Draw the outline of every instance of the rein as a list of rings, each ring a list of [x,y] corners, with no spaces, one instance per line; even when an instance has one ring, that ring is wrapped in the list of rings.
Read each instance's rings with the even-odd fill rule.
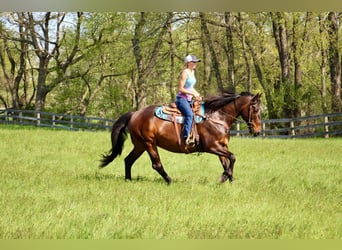
[[[220,125],[224,126],[225,130],[227,130],[227,134],[228,133],[230,128],[229,127],[224,121],[212,118],[213,117],[207,117],[207,120]]]
[[[220,110],[217,112],[219,112],[234,119],[234,120],[239,121],[243,123],[245,121],[242,119],[238,119],[240,118],[235,117],[232,115],[224,111]]]
[[[209,117],[207,117],[207,119],[213,122],[224,126],[227,131],[230,129],[224,121],[216,119]],[[236,117],[222,110],[216,110],[219,112],[229,117],[234,119],[235,121],[239,121],[239,122],[243,123],[246,122],[242,119],[237,118],[239,115],[239,113],[237,117]],[[248,123],[247,121],[248,126],[251,126],[251,121],[252,117],[251,112],[251,104],[249,104],[248,117]],[[236,103],[234,99],[234,104],[235,110],[237,110]]]
[[[219,110],[217,111],[232,118],[237,121],[241,122],[242,123],[245,121],[242,119],[237,118],[240,115],[241,111],[237,116],[237,117],[235,117],[232,115],[222,110]],[[248,124],[252,123],[251,122],[252,117],[251,112],[252,111],[251,108],[251,104],[249,104],[248,111]],[[234,99],[234,103],[235,111],[237,110],[236,102]]]

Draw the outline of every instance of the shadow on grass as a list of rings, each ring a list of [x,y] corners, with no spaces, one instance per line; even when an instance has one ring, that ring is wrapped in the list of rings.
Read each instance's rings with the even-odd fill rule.
[[[131,181],[125,179],[124,175],[122,175],[106,173],[95,172],[95,173],[82,174],[78,176],[80,177],[78,178],[89,181],[97,181],[101,182],[102,181],[111,180],[119,182],[133,183],[138,182],[161,183],[166,184],[166,183],[161,177],[159,178],[158,176],[154,177],[148,176],[139,176],[133,177]]]
[[[105,173],[98,171],[93,173],[81,174],[78,176],[79,178],[88,181],[95,181],[99,182],[104,181],[111,180],[115,182],[130,183],[159,183],[168,186],[164,179],[158,175],[154,176],[142,176],[140,175],[131,177],[133,178],[129,181],[125,179],[124,175],[117,174]],[[197,177],[191,176],[183,176],[181,177],[173,178],[171,185],[184,184],[210,185],[220,184],[218,180],[210,178],[206,176]]]

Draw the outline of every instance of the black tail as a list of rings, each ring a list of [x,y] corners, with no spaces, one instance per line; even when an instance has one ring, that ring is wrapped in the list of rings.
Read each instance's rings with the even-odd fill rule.
[[[121,155],[123,147],[123,145],[127,135],[127,131],[126,128],[130,120],[133,113],[134,112],[128,112],[121,116],[113,125],[111,134],[112,148],[107,155],[106,154],[102,155],[101,163],[99,167],[102,168],[104,167],[114,160],[118,155]]]

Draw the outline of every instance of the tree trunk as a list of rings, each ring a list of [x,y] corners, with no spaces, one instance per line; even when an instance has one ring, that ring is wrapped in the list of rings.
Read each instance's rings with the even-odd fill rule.
[[[19,42],[19,46],[15,45],[18,50],[19,60],[16,59],[16,54],[14,57],[12,54],[12,50],[8,43],[11,39],[9,34],[4,30],[0,30],[1,34],[1,37],[6,38],[3,41],[3,51],[0,51],[0,62],[5,79],[7,83],[6,84],[10,90],[11,98],[11,107],[15,109],[19,109],[23,107],[27,100],[21,100],[19,91],[20,87],[20,83],[22,82],[24,74],[26,70],[26,54],[28,49],[28,45],[25,41],[27,36],[27,32],[24,28],[23,15],[22,13],[14,13],[12,17],[20,22],[18,24]],[[7,58],[9,62],[10,68],[8,71],[7,67],[6,58]]]
[[[334,12],[329,12],[328,18],[329,22],[328,32],[329,36],[329,57],[328,55],[329,61],[330,70],[331,88],[332,98],[331,107],[333,112],[342,112],[341,89],[341,61],[339,53],[339,35],[338,37],[339,30],[339,26],[338,13]]]
[[[203,53],[203,61],[202,59],[203,65],[203,83],[201,83],[201,88],[203,95],[206,95],[210,89],[212,77],[210,76],[212,75],[211,66],[210,51],[209,53],[208,47],[206,42],[206,38],[203,32],[201,32],[201,42]]]
[[[173,100],[175,99],[175,91],[174,87],[175,77],[175,45],[173,39],[172,28],[172,24],[170,19],[169,22],[167,24],[167,28],[169,36],[169,41],[170,59],[170,78],[169,83],[170,99]]]
[[[234,56],[234,48],[233,41],[232,22],[232,14],[229,12],[225,12],[225,22],[227,25],[226,30],[227,50],[228,70],[228,90],[234,92],[235,92],[235,75]]]
[[[38,74],[37,87],[35,103],[35,111],[40,111],[44,110],[45,106],[46,97],[49,92],[49,90],[46,84],[47,73],[47,69],[48,65],[50,59],[49,58],[45,56],[41,56],[39,59],[39,70]]]
[[[325,43],[324,34],[325,28],[322,16],[319,14],[318,16],[319,24],[320,42],[320,47],[321,59],[320,70],[321,74],[320,78],[321,84],[321,90],[322,106],[321,104],[323,113],[328,113],[327,96],[326,76],[327,55],[327,51]]]
[[[277,115],[277,109],[276,111],[273,101],[272,94],[272,90],[269,85],[268,87],[267,81],[264,77],[262,64],[260,58],[261,58],[257,53],[254,47],[248,39],[246,39],[246,43],[250,50],[251,55],[253,60],[253,62],[257,77],[262,87],[265,92],[265,95],[268,113],[269,113],[269,118],[271,119],[275,119],[279,118]]]
[[[271,16],[273,16],[273,32],[277,47],[278,51],[281,68],[281,82],[283,83],[288,82],[290,76],[289,53],[286,24],[286,21],[284,17],[281,12],[276,12],[276,14]]]
[[[299,89],[301,88],[302,84],[302,71],[301,60],[303,43],[306,39],[306,33],[305,31],[303,37],[299,37],[298,27],[299,25],[299,18],[297,15],[297,13],[293,13],[293,19],[292,32],[293,36],[292,43],[293,56],[294,68],[294,82],[293,91],[291,91],[292,95],[292,107],[293,107],[291,111],[293,117],[297,117],[300,116],[300,111],[299,104],[300,100]]]
[[[275,89],[278,93],[282,88],[284,92],[283,101],[284,99],[283,112],[283,117],[294,117],[295,103],[292,92],[293,92],[293,86],[291,86],[290,75],[290,54],[289,50],[287,33],[286,22],[285,18],[281,12],[277,12],[275,13],[271,13],[273,28],[273,33],[276,45],[278,51],[279,59],[281,67],[281,76],[279,84],[277,84]]]
[[[248,56],[246,40],[245,32],[243,22],[243,18],[240,12],[238,14],[238,31],[241,43],[243,56],[245,63],[246,67],[247,79],[246,89],[248,92],[252,92],[252,77],[251,68],[252,68],[250,60]]]
[[[204,33],[206,41],[207,44],[209,49],[212,61],[213,68],[215,72],[217,83],[217,84],[219,91],[223,91],[224,89],[222,78],[220,73],[219,64],[217,57],[209,31],[207,25],[206,18],[206,14],[202,12],[199,13],[199,14],[201,22],[201,28],[203,33]]]

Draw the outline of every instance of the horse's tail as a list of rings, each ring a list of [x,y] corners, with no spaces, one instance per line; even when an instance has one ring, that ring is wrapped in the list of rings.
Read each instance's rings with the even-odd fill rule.
[[[106,166],[111,162],[119,155],[121,155],[123,147],[123,145],[127,135],[127,126],[132,116],[133,112],[128,112],[121,116],[113,125],[111,134],[112,148],[108,154],[103,154],[102,156],[101,163],[99,167],[102,168]]]

